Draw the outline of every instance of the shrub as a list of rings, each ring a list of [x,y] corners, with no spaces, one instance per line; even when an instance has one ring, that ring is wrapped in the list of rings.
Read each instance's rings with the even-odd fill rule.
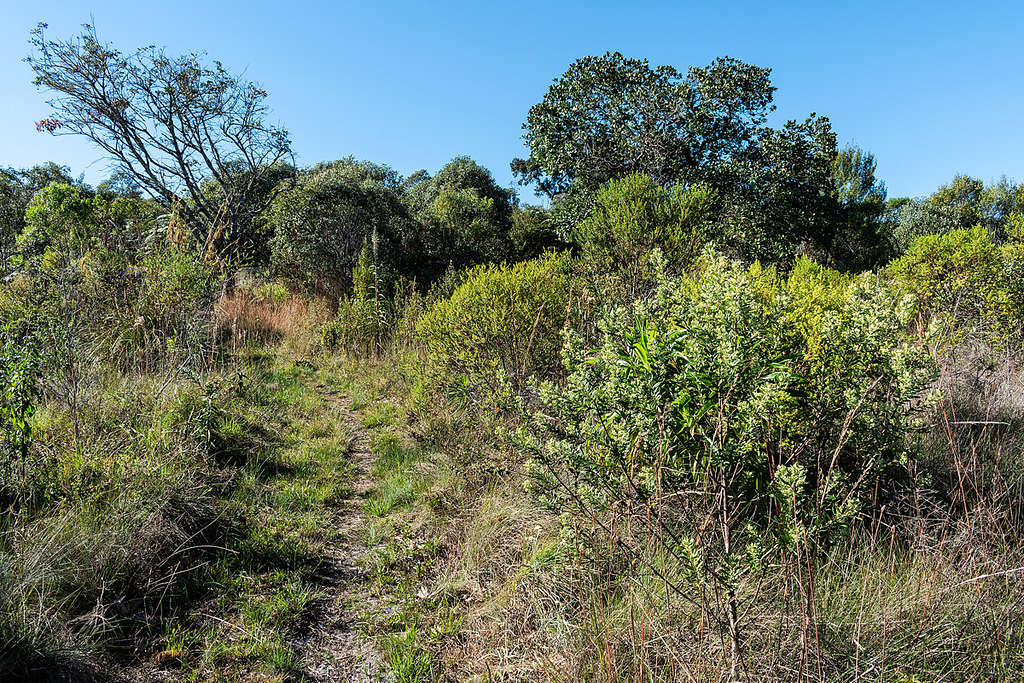
[[[321,326],[321,341],[327,348],[344,350],[357,355],[368,354],[376,356],[404,325],[409,312],[418,309],[421,298],[412,283],[402,279],[392,283],[378,262],[378,244],[375,232],[370,242],[364,245],[352,274],[353,289],[351,295],[340,298],[335,315]],[[393,290],[393,297],[388,296],[388,290]]]
[[[438,301],[418,320],[417,331],[425,346],[435,380],[461,400],[476,404],[511,391],[520,391],[531,374],[548,375],[556,370],[561,340],[561,331],[568,318],[571,261],[566,254],[549,253],[536,259],[513,265],[481,265],[470,269],[449,298]]]
[[[637,173],[609,182],[597,192],[590,216],[578,224],[574,232],[574,238],[586,262],[601,270],[620,274],[632,283],[642,271],[644,262],[654,248],[660,249],[671,266],[678,270],[689,264],[699,253],[708,236],[706,232],[713,199],[712,190],[702,185],[687,188],[662,186],[649,176]]]
[[[6,507],[20,497],[25,502],[23,494],[27,493],[29,457],[32,440],[32,427],[31,418],[35,411],[38,387],[39,357],[30,340],[19,339],[7,328],[0,333],[0,438],[0,454],[0,507]]]
[[[101,345],[108,356],[123,367],[151,371],[165,360],[197,367],[212,354],[213,332],[213,304],[222,280],[215,267],[190,248],[162,245],[145,255],[137,265],[129,265],[119,277],[110,282],[112,299],[120,297],[120,305],[109,306],[106,311],[105,339]]]
[[[1021,310],[1011,290],[1014,285],[1010,280],[1007,259],[1011,252],[996,245],[990,232],[985,227],[954,230],[944,234],[917,237],[905,254],[889,266],[889,272],[901,288],[914,296],[921,326],[933,320],[945,325],[947,342],[957,343],[972,339],[990,338],[1005,334],[1018,324],[1017,315]]]
[[[788,320],[807,341],[808,346],[815,346],[826,312],[839,309],[847,299],[854,278],[823,266],[809,258],[802,256],[797,258],[785,282],[785,288],[790,298],[787,314]]]
[[[519,436],[532,454],[541,492],[577,532],[588,518],[599,521],[577,540],[602,547],[627,546],[627,562],[637,562],[654,542],[680,563],[682,576],[726,594],[733,614],[722,617],[732,639],[738,638],[734,600],[740,575],[764,571],[772,556],[825,547],[842,535],[879,489],[892,486],[909,451],[916,415],[910,407],[932,378],[927,356],[903,338],[906,306],[870,276],[854,281],[844,296],[841,287],[810,287],[809,283],[839,279],[804,263],[789,286],[771,285],[771,279],[744,271],[739,264],[708,254],[694,277],[657,276],[658,286],[650,300],[606,310],[600,323],[603,339],[597,348],[587,348],[581,336],[571,335],[565,350],[565,383],[546,382],[539,387],[543,407]],[[821,321],[808,333],[795,329],[790,320],[804,317],[813,302]]]

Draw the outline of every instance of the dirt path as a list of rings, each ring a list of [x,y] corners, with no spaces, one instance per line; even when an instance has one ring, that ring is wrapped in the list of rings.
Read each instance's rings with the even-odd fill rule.
[[[376,611],[380,605],[370,589],[370,577],[360,561],[367,551],[362,537],[365,527],[362,506],[372,489],[371,467],[374,457],[369,448],[369,435],[350,406],[349,399],[338,391],[319,384],[313,386],[317,393],[337,409],[352,434],[349,451],[352,470],[347,495],[338,502],[332,522],[333,536],[328,553],[312,581],[322,594],[311,606],[307,617],[308,629],[301,641],[295,644],[303,662],[302,673],[304,680],[321,682],[367,682],[380,680],[384,671],[384,665],[380,654],[360,621],[362,615]]]

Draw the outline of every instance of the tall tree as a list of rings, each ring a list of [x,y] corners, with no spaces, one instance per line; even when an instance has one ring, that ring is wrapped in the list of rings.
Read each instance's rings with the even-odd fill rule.
[[[883,219],[885,213],[887,191],[884,183],[876,178],[877,163],[874,155],[855,146],[847,146],[837,154],[832,167],[832,180],[839,205],[838,224],[834,232],[831,252],[835,266],[850,270],[860,270],[872,267],[885,261],[892,255],[893,245],[887,223]]]
[[[630,59],[616,52],[577,60],[552,84],[542,101],[531,108],[523,127],[530,156],[512,161],[513,171],[525,182],[536,183],[541,191],[551,196],[566,192],[572,184],[593,190],[606,181],[639,171],[663,184],[681,179],[691,170],[734,156],[752,142],[772,109],[773,88],[769,70],[724,57],[703,68],[691,68],[685,77],[671,66],[651,67],[647,60]]]
[[[200,52],[172,58],[151,45],[126,54],[99,41],[94,27],[85,24],[82,34],[69,40],[48,40],[44,35],[45,24],[40,24],[32,33],[33,54],[26,59],[36,75],[33,83],[54,93],[51,115],[37,123],[38,128],[54,134],[83,135],[109,155],[117,169],[163,205],[174,206],[200,239],[215,241],[220,248],[230,243],[235,231],[267,207],[277,192],[253,201],[267,187],[267,177],[278,173],[280,161],[292,159],[288,131],[267,123],[267,93],[260,86],[229,73],[218,60],[208,65]],[[204,191],[204,183],[213,183],[217,192]]]
[[[766,126],[775,90],[770,79],[770,70],[729,58],[719,58],[706,67],[692,67],[685,76],[671,66],[652,67],[646,60],[629,59],[616,52],[577,60],[552,84],[542,101],[531,108],[523,129],[530,156],[512,161],[512,167],[522,183],[532,183],[555,200],[553,218],[564,236],[588,214],[594,191],[609,180],[640,172],[662,184],[709,185],[718,199],[719,240],[738,255],[772,261],[786,261],[798,250],[825,251],[830,243],[829,228],[837,208],[831,184],[831,166],[836,153],[836,141],[827,118],[812,115],[802,123],[791,121],[779,130]]]

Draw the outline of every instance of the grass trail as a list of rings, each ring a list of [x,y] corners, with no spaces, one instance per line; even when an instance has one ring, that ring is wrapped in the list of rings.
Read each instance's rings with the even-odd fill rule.
[[[342,393],[317,379],[316,368],[307,361],[289,361],[275,354],[255,353],[238,369],[239,394],[229,414],[222,415],[213,427],[224,459],[232,461],[232,481],[225,482],[222,515],[230,523],[223,550],[197,583],[205,588],[184,616],[169,621],[166,633],[156,639],[163,647],[128,677],[137,680],[232,681],[379,681],[384,665],[365,624],[375,605],[362,564],[365,521],[363,510],[371,491],[369,437]]]

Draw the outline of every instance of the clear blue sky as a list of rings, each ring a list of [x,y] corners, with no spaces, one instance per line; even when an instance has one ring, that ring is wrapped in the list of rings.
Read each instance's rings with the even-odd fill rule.
[[[155,43],[175,53],[200,49],[265,86],[276,118],[290,130],[300,164],[352,156],[390,164],[405,175],[422,167],[434,171],[455,155],[467,154],[492,170],[499,182],[511,185],[510,159],[522,155],[521,126],[527,111],[574,58],[613,50],[682,69],[726,55],[773,68],[779,122],[815,111],[830,116],[841,143],[854,142],[875,153],[891,196],[926,194],[961,171],[992,181],[1004,174],[1024,181],[1024,1],[945,2],[941,0],[842,1],[624,2],[333,2],[329,1],[175,2],[96,0],[90,2],[1,0],[0,31],[0,166],[24,167],[51,159],[66,164],[93,183],[107,176],[99,153],[85,141],[36,133],[33,122],[46,115],[45,96],[30,85],[31,73],[24,62],[29,30],[39,21],[48,22],[50,36],[70,36],[92,16],[102,38],[124,49]]]

